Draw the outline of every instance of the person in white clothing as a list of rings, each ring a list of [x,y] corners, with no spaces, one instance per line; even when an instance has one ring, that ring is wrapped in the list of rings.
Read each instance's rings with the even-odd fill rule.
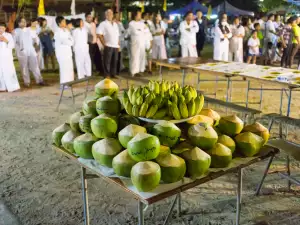
[[[78,79],[81,79],[87,76],[91,76],[92,74],[91,69],[92,71],[91,59],[89,53],[88,36],[88,32],[84,27],[84,23],[82,19],[76,19],[74,26],[76,28],[72,31],[72,35],[74,40],[74,44],[73,48],[75,55],[75,59],[77,71]]]
[[[229,26],[227,22],[227,15],[225,14],[221,14],[220,16],[218,25],[215,27],[214,46],[214,54],[213,59],[215,60],[224,61],[228,61],[229,45],[229,40],[232,36],[232,34]]]
[[[97,34],[99,37],[101,42],[104,47],[103,56],[104,72],[106,77],[114,77],[117,73],[118,54],[119,52],[120,47],[119,34],[119,28],[116,22],[114,21],[113,16],[113,10],[109,9],[105,11],[106,20],[101,23],[100,24],[97,29]]]
[[[38,20],[34,18],[35,19],[31,19],[30,26],[29,28],[33,39],[37,40],[37,42],[34,46],[37,53],[37,57],[40,70],[43,70],[44,68],[44,64],[42,48],[39,36],[38,36],[41,29],[40,28],[38,25]]]
[[[98,63],[99,53],[99,49],[97,44],[96,25],[93,21],[93,17],[91,13],[89,12],[90,13],[86,13],[85,16],[84,27],[87,29],[88,33],[89,55],[90,54],[92,64],[99,72],[100,70],[100,66],[96,64],[100,63],[99,61]]]
[[[267,50],[268,42],[270,42],[274,44],[275,42],[276,36],[276,32],[275,27],[273,22],[274,20],[274,16],[275,15],[271,14],[268,16],[268,20],[265,25],[265,31],[264,29],[265,35],[265,37],[264,42],[265,40],[264,46],[266,52]]]
[[[145,40],[145,35],[148,31],[148,29],[146,25],[141,21],[141,11],[137,11],[132,14],[133,18],[133,20],[129,23],[128,34],[130,37],[130,71],[132,75],[133,76],[137,76],[145,71],[146,56],[145,55],[146,51]]]
[[[160,14],[157,14],[153,22],[154,30],[152,31],[153,37],[152,57],[154,59],[167,59],[167,57],[165,43],[164,37],[165,31],[162,25],[162,19]]]
[[[2,22],[0,22],[0,91],[5,91],[12,92],[20,89],[19,83],[17,77],[15,68],[13,60],[13,56],[12,51],[15,45],[11,34],[5,32],[6,28],[6,24]]]
[[[182,57],[198,57],[196,45],[197,45],[196,40],[196,34],[199,30],[199,27],[196,21],[195,22],[193,17],[194,17],[193,13],[189,11],[190,12],[187,12],[185,16],[185,20],[180,23],[180,27],[179,28],[181,36],[180,37],[181,53]]]
[[[16,54],[19,61],[22,77],[23,75],[24,85],[27,87],[31,86],[30,85],[30,71],[33,73],[36,83],[40,85],[44,85],[43,79],[41,75],[40,69],[38,64],[37,55],[36,51],[34,46],[37,46],[39,42],[37,38],[32,38],[31,34],[30,29],[26,28],[26,20],[22,17],[17,20],[18,28],[14,29],[13,35],[15,43]]]
[[[258,37],[257,36],[257,31],[253,31],[252,35],[248,41],[249,52],[248,53],[247,63],[251,64],[251,60],[253,64],[256,64],[256,58],[259,54],[259,50],[260,42]]]
[[[114,17],[119,29],[119,34],[120,50],[118,54],[118,59],[117,74],[125,68],[124,64],[123,63],[123,51],[126,46],[125,38],[126,34],[126,31],[123,25],[123,24],[120,19],[120,15],[119,13],[115,13]]]
[[[243,39],[245,34],[245,30],[243,26],[240,23],[239,17],[235,17],[233,23],[233,24],[231,27],[232,37],[230,40],[230,44],[229,59],[230,61],[239,62],[243,62]]]
[[[149,13],[143,13],[142,16],[143,19],[141,20],[146,26],[145,34],[144,39],[145,39],[145,43],[146,55],[145,53],[146,59],[146,63],[148,67],[148,74],[152,75],[152,55],[153,39],[152,32],[154,28],[153,21],[150,21],[149,18]]]
[[[56,31],[54,35],[55,45],[55,53],[59,64],[60,76],[60,84],[73,81],[74,79],[74,72],[72,54],[72,47],[74,43],[74,41],[69,30],[68,31],[66,21],[63,16],[60,16],[56,17],[56,22],[59,28]]]

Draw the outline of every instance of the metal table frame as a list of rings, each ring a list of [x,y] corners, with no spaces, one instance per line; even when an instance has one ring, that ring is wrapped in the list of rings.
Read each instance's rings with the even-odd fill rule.
[[[265,155],[258,156],[252,160],[247,163],[231,168],[217,172],[208,174],[208,175],[191,183],[184,184],[181,186],[172,190],[159,194],[148,199],[141,199],[141,197],[128,189],[122,184],[118,178],[114,178],[106,177],[94,171],[92,171],[96,174],[89,174],[86,172],[87,166],[83,164],[78,161],[76,156],[72,154],[61,148],[59,148],[53,145],[52,147],[55,151],[60,153],[72,160],[81,166],[81,177],[82,193],[83,205],[84,221],[84,225],[90,225],[89,213],[88,198],[88,188],[87,184],[88,179],[96,178],[100,177],[106,180],[123,188],[123,190],[133,194],[133,197],[138,200],[138,225],[145,225],[144,220],[144,213],[147,209],[149,205],[153,204],[169,197],[176,196],[172,202],[167,215],[163,224],[164,225],[168,224],[171,215],[174,209],[175,205],[177,205],[177,217],[179,217],[191,214],[186,214],[182,213],[181,208],[181,193],[187,190],[228,174],[233,173],[237,173],[238,177],[237,190],[237,198],[236,221],[236,225],[240,225],[240,216],[242,196],[242,174],[243,168],[259,162],[270,157],[273,157],[279,152],[278,149],[274,148],[267,147],[268,151]],[[200,213],[191,213],[194,215]]]

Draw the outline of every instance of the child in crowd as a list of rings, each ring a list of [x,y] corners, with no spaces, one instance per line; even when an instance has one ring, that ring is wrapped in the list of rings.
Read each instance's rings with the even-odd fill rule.
[[[250,64],[252,60],[253,65],[254,64],[256,64],[256,58],[259,54],[259,50],[260,42],[257,36],[257,31],[253,31],[251,36],[248,41],[248,46],[249,48],[247,62],[248,63]]]
[[[260,55],[262,55],[263,46],[264,38],[263,32],[261,31],[261,27],[259,23],[255,23],[254,26],[254,30],[257,31],[257,36],[260,42],[259,51]]]

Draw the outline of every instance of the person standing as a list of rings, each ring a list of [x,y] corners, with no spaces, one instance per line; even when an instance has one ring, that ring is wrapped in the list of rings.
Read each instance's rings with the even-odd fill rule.
[[[268,16],[268,20],[266,24],[265,25],[265,32],[264,49],[264,54],[266,58],[266,55],[270,49],[269,48],[272,43],[272,53],[270,57],[270,63],[272,64],[273,61],[275,56],[275,49],[274,45],[276,41],[276,32],[275,27],[273,22],[274,20],[274,16],[275,15],[271,14]]]
[[[30,85],[30,71],[33,73],[36,83],[40,85],[44,85],[44,82],[39,68],[35,46],[37,46],[39,42],[37,38],[33,38],[30,31],[26,26],[26,21],[25,19],[21,17],[17,21],[18,28],[15,29],[13,33],[14,33],[13,38],[14,36],[15,44],[16,54],[19,61],[22,77],[23,75],[24,85],[27,87],[31,86]]]
[[[119,13],[115,13],[115,22],[117,23],[119,30],[119,36],[120,50],[118,54],[118,58],[117,73],[118,74],[124,69],[123,58],[123,51],[126,46],[125,39],[125,34],[126,36],[125,29],[122,22],[120,20],[120,15]]]
[[[216,27],[215,26],[214,46],[214,54],[213,59],[215,60],[224,61],[228,61],[229,55],[228,57],[229,49],[229,40],[232,36],[232,34],[229,26],[227,22],[227,15],[225,14],[220,14],[219,21]]]
[[[101,42],[104,47],[103,55],[104,63],[104,75],[107,77],[114,77],[117,73],[118,53],[120,48],[119,37],[119,28],[113,17],[113,12],[111,9],[107,9],[105,13],[106,19],[104,22],[100,23],[99,27],[97,29],[97,34],[99,37]]]
[[[55,53],[59,64],[60,76],[60,84],[66,83],[74,80],[74,73],[72,53],[72,47],[74,43],[74,41],[69,30],[68,31],[66,21],[63,16],[58,16],[57,18],[56,16],[56,21],[58,28],[54,35],[55,45]]]
[[[169,31],[169,26],[168,21],[169,23],[169,18],[168,16],[164,16],[163,21],[162,19],[161,24],[162,28],[166,31],[165,32],[164,36],[166,49],[167,53],[167,57],[171,57],[172,55],[171,53],[172,51],[169,40],[168,29]],[[176,16],[175,20],[177,18]]]
[[[38,21],[35,17],[34,19],[31,19],[30,26],[29,25],[30,32],[32,36],[33,40],[34,39],[38,41],[34,44],[35,51],[36,50],[38,62],[40,70],[43,70],[44,68],[44,62],[43,58],[42,47],[40,41],[40,39],[38,35],[40,31],[39,24],[38,26]]]
[[[254,30],[252,33],[252,34],[248,41],[248,50],[249,48],[248,52],[247,63],[250,64],[252,60],[253,65],[254,64],[256,64],[256,58],[259,54],[259,50],[260,42],[257,36],[257,31]]]
[[[87,31],[84,27],[84,23],[82,19],[76,19],[74,26],[75,28],[72,33],[72,34],[74,41],[74,45],[73,49],[75,54],[75,59],[77,71],[78,79],[81,79],[87,76],[91,76],[92,75],[92,71],[91,59],[89,54],[88,35]]]
[[[203,49],[205,41],[206,34],[205,31],[206,28],[203,19],[203,13],[199,10],[197,10],[196,13],[197,17],[195,21],[197,22],[199,29],[199,30],[196,34],[197,50],[198,56],[201,56],[201,52]]]
[[[20,89],[19,83],[17,77],[15,68],[13,60],[13,56],[12,51],[15,45],[14,42],[12,35],[6,32],[5,33],[6,28],[6,24],[4,22],[0,22],[0,91],[5,91],[12,92]]]
[[[294,59],[297,53],[298,53],[300,42],[300,26],[299,28],[298,23],[299,17],[292,17],[291,21],[292,23],[292,48],[291,55],[289,59],[289,67],[292,68],[294,61]]]
[[[91,14],[92,13],[86,13],[85,16],[86,22],[85,20],[84,27],[87,29],[88,33],[88,34],[89,54],[91,58],[92,65],[94,65],[97,70],[100,71],[100,66],[99,68],[100,63],[99,60],[99,55],[97,58],[97,50],[98,46],[97,43],[96,26],[94,22],[93,23],[93,18]]]
[[[229,59],[230,61],[239,62],[243,62],[243,39],[245,35],[245,30],[243,26],[241,24],[240,26],[240,21],[239,17],[235,17],[233,23],[233,24],[231,27],[232,37],[230,40],[230,44]]]
[[[152,72],[152,55],[153,39],[152,32],[154,29],[153,21],[150,21],[149,23],[149,13],[143,13],[142,16],[143,19],[141,20],[145,25],[146,29],[145,30],[145,37],[144,35],[145,42],[146,58],[146,62],[148,66],[148,72],[151,76]]]
[[[52,41],[54,34],[51,29],[47,26],[47,20],[43,18],[40,21],[40,31],[39,36],[42,48],[43,55],[44,59],[44,64],[47,72],[49,68],[49,57],[51,60],[52,66],[52,70],[55,71],[55,54],[53,45],[53,41]]]
[[[185,16],[185,20],[180,23],[180,27],[179,28],[181,36],[180,38],[181,52],[182,57],[198,57],[196,45],[196,34],[199,30],[199,28],[197,22],[193,20],[193,14],[190,10],[189,12],[187,12]]]
[[[159,14],[158,13],[155,17],[153,22],[154,30],[152,31],[153,35],[153,39],[152,58],[154,59],[167,59],[166,49],[165,44],[164,35],[165,31],[162,26],[161,15]]]
[[[133,76],[137,76],[145,71],[146,56],[145,35],[148,29],[145,24],[141,21],[141,12],[139,11],[135,11],[132,15],[133,20],[129,23],[128,34],[130,37],[130,71],[132,75]]]
[[[280,34],[280,38],[283,45],[283,53],[281,59],[281,67],[285,67],[286,69],[289,65],[289,61],[288,63],[290,57],[293,45],[292,44],[292,37],[291,39],[292,33],[292,18],[289,18],[286,25],[285,24],[282,30],[281,28]]]

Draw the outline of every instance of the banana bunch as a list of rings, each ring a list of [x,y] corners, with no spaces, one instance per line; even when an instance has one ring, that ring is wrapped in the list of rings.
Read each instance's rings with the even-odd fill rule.
[[[147,86],[139,87],[135,87],[131,86],[128,91],[123,93],[122,103],[127,113],[130,115],[138,117],[144,117],[154,119],[166,119],[170,120],[174,118],[177,120],[191,117],[199,114],[204,104],[204,96],[197,93],[196,89],[190,86],[186,86],[181,88],[177,82],[173,82],[163,81],[160,82],[156,81],[150,81]]]

